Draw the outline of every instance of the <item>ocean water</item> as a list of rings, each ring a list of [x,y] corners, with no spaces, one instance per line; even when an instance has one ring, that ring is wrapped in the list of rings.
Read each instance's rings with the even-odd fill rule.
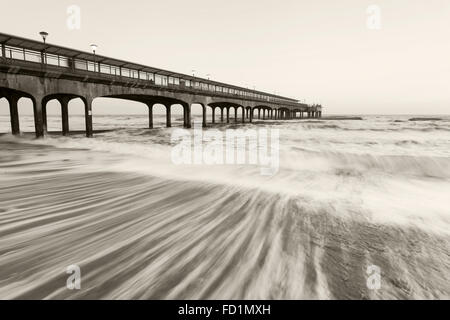
[[[363,120],[309,120],[271,121],[242,125],[219,125],[205,130],[248,129],[279,129],[279,171],[273,176],[262,176],[258,165],[175,165],[171,160],[171,135],[178,127],[146,129],[147,116],[98,116],[94,118],[94,129],[108,131],[95,134],[95,139],[86,139],[81,133],[67,137],[51,134],[44,139],[35,140],[32,135],[13,136],[6,134],[0,137],[0,298],[47,299],[417,299],[450,299],[450,116],[438,121],[407,121],[413,116],[362,116]],[[68,290],[66,267],[76,264],[81,269],[81,290]],[[71,128],[83,129],[83,116],[70,118]],[[379,287],[367,286],[373,278],[373,265],[379,269]],[[49,128],[60,128],[60,118],[49,117]],[[9,130],[9,117],[1,116],[0,129]],[[22,124],[23,131],[32,131],[31,117]]]

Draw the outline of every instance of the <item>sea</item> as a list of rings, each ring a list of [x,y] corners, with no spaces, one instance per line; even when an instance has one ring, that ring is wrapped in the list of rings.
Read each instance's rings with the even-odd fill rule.
[[[174,134],[183,130],[180,115],[174,120],[172,128],[164,128],[164,115],[156,116],[154,129],[149,129],[146,115],[94,115],[94,138],[86,138],[82,132],[84,121],[83,116],[70,116],[70,125],[75,131],[68,137],[60,136],[61,118],[49,115],[49,132],[44,139],[34,139],[32,117],[22,117],[21,128],[25,133],[17,137],[9,133],[9,115],[0,118],[0,172],[0,299],[450,299],[450,116],[365,115],[339,118],[279,120],[257,120],[253,123],[210,124],[202,132],[224,133],[230,130],[264,130],[278,133],[279,142],[277,146],[278,168],[272,175],[261,174],[261,166],[253,163],[208,164],[204,163],[178,164],[173,161]]]

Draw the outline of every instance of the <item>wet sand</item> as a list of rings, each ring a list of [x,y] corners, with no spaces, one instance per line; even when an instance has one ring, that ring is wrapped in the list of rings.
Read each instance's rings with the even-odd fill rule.
[[[304,198],[223,185],[162,179],[140,174],[110,172],[107,165],[116,161],[113,157],[83,150],[69,150],[31,144],[3,143],[0,161],[1,184],[0,192],[0,299],[300,299],[336,299],[449,298],[450,286],[447,273],[450,269],[449,240],[447,236],[427,233],[416,228],[373,223],[355,212],[352,219],[340,218],[329,214],[330,208],[312,209]],[[367,288],[366,267],[375,263],[382,269],[382,290],[374,291]],[[81,290],[70,291],[66,287],[66,267],[73,264],[81,266]],[[97,169],[91,169],[94,162]]]

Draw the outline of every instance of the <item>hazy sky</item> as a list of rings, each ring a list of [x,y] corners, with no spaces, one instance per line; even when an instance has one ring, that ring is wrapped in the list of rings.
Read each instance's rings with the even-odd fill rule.
[[[252,0],[136,0],[120,1],[51,0],[31,1],[13,0],[1,11],[0,28],[2,32],[40,40],[38,32],[42,30],[49,32],[48,42],[88,51],[91,43],[99,44],[98,53],[104,55],[189,74],[195,68],[197,76],[205,77],[210,73],[212,79],[266,91],[322,104],[326,113],[391,114],[450,114],[450,0],[444,0]],[[81,8],[81,30],[70,30],[67,26],[67,9],[72,4]],[[374,15],[366,13],[369,5],[377,5],[381,10],[381,30],[368,29],[367,20]],[[100,101],[112,110],[122,110],[123,101]],[[6,108],[3,102],[0,112],[4,113]]]

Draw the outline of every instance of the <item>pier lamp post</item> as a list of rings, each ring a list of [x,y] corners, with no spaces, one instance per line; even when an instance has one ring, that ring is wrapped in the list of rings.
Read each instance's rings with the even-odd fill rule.
[[[191,88],[194,90],[196,89],[195,84],[196,80],[195,82],[195,72],[196,72],[195,70],[191,70],[192,74],[193,79],[194,78],[191,84]]]
[[[208,74],[206,75],[208,80],[210,80],[210,76],[212,75]]]
[[[97,68],[96,66],[97,62],[96,64],[96,53],[98,46],[95,44],[91,44],[90,46],[93,52],[94,56],[94,71],[95,73]]]
[[[42,60],[44,65],[45,64],[47,63],[46,54],[46,45],[45,47],[46,41],[47,36],[48,38],[48,33],[44,31],[42,31],[38,34],[40,34],[42,38],[44,43],[43,55]]]

